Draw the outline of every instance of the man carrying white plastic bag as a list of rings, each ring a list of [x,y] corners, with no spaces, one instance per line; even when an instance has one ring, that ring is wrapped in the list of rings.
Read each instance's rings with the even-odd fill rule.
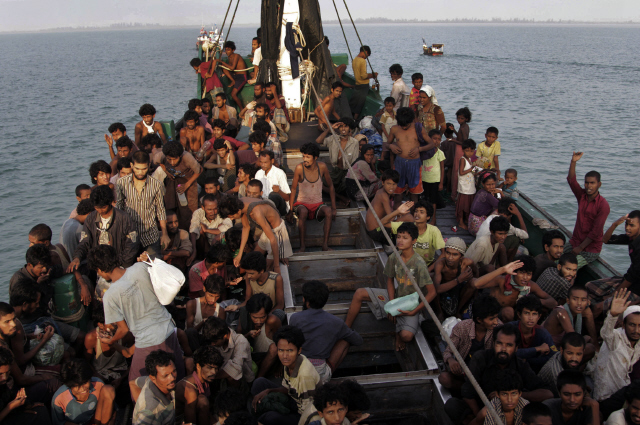
[[[135,348],[128,378],[130,383],[139,377],[147,375],[145,368],[145,358],[151,352],[158,349],[174,354],[178,380],[185,376],[183,354],[178,341],[176,327],[170,314],[161,303],[154,289],[148,265],[143,262],[139,262],[126,269],[119,266],[115,249],[107,245],[100,245],[89,252],[89,264],[98,274],[111,284],[104,296],[105,323],[117,325],[116,333],[105,343],[111,344],[120,340],[130,331],[135,338]],[[161,278],[156,283],[171,288],[176,286],[174,273],[170,273],[173,280]],[[165,300],[173,292],[165,292],[163,287],[161,297]],[[149,260],[145,252],[139,260]],[[156,270],[151,269],[153,273],[161,272],[162,266]],[[181,282],[184,283],[184,275]]]
[[[387,288],[359,288],[355,293],[348,312],[345,322],[351,328],[361,308],[362,302],[366,302],[378,320],[386,318],[396,324],[396,351],[404,350],[406,343],[412,341],[419,328],[420,315],[425,306],[422,302],[416,303],[416,291],[395,253],[389,257],[385,266],[384,273],[387,277]],[[436,291],[423,258],[414,251],[413,247],[416,242],[419,234],[416,225],[412,223],[404,223],[397,229],[396,246],[402,259],[407,266],[426,298],[427,302],[431,302],[436,296]],[[385,305],[391,301],[401,297],[406,299],[398,302],[398,306],[408,309],[396,308],[394,314],[385,312]],[[394,283],[394,278],[398,285],[396,289]]]

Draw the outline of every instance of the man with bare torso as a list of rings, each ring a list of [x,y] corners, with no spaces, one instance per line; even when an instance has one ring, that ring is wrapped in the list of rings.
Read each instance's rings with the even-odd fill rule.
[[[403,194],[407,188],[412,200],[415,204],[418,200],[419,195],[423,193],[422,178],[421,174],[422,160],[420,157],[420,152],[427,151],[435,147],[435,145],[423,127],[422,130],[421,139],[429,143],[423,146],[420,145],[419,137],[413,124],[415,117],[413,111],[409,108],[399,108],[396,114],[398,125],[392,127],[389,133],[388,140],[390,145],[392,166],[400,175],[398,186],[395,191],[395,200],[397,205],[401,202]]]
[[[224,49],[228,59],[227,65],[228,69],[223,68],[223,72],[231,81],[229,87],[233,87],[231,95],[238,109],[241,110],[245,107],[238,96],[238,94],[246,83],[247,82],[246,65],[244,59],[239,54],[235,53],[236,47],[234,41],[228,41],[224,43]]]
[[[180,142],[183,146],[186,152],[191,153],[200,164],[205,158],[205,152],[200,152],[205,143],[205,135],[204,128],[198,125],[199,121],[199,114],[195,111],[190,110],[185,113],[184,118],[183,118],[185,125],[180,131]]]
[[[225,125],[231,125],[235,127],[239,127],[237,117],[237,113],[236,109],[227,105],[227,96],[223,93],[217,93],[215,99],[216,105],[212,111],[212,120],[219,119],[225,122]]]
[[[139,114],[143,120],[137,123],[136,123],[134,132],[135,134],[135,143],[139,149],[142,138],[149,134],[158,134],[162,140],[163,144],[167,144],[167,140],[163,130],[162,125],[158,122],[154,121],[156,110],[151,104],[143,104],[139,110]]]
[[[318,128],[321,132],[326,130],[330,127],[327,119],[337,118],[339,121],[340,117],[335,110],[335,101],[341,97],[343,92],[344,87],[341,82],[337,81],[332,84],[331,93],[323,99],[322,104],[317,106],[314,111],[315,114],[318,120]],[[325,113],[327,118],[325,120]],[[324,109],[324,115],[322,112]]]
[[[234,259],[234,265],[238,267],[248,239],[252,224],[261,229],[263,233],[260,237],[256,250],[268,253],[268,258],[273,260],[273,271],[280,273],[280,262],[287,264],[288,260],[293,254],[286,226],[273,202],[266,200],[259,200],[247,197],[243,198],[226,197],[219,206],[219,213],[222,218],[229,218],[233,220],[241,219],[243,228],[239,253]]]

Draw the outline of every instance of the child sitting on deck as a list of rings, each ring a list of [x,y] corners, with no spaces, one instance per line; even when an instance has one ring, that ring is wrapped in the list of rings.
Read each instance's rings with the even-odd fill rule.
[[[510,168],[505,171],[504,178],[504,182],[497,187],[501,189],[504,196],[508,196],[517,199],[518,195],[517,194],[517,170],[513,169],[514,168]]]
[[[367,303],[377,319],[380,320],[386,317],[396,325],[396,351],[404,350],[406,343],[412,341],[419,327],[420,319],[420,314],[425,305],[421,302],[413,311],[401,311],[397,316],[393,317],[385,314],[384,309],[385,304],[394,299],[412,294],[416,291],[395,253],[389,257],[384,269],[384,273],[387,278],[387,288],[359,288],[355,293],[347,314],[345,322],[348,327],[352,327],[363,302]],[[402,260],[411,272],[426,298],[427,302],[431,302],[436,297],[436,291],[429,274],[426,265],[421,256],[414,251],[413,247],[416,243],[418,238],[418,229],[414,223],[403,223],[397,230],[396,246],[400,253]],[[397,289],[394,284],[394,278],[398,284]]]
[[[458,173],[455,183],[457,186],[458,197],[456,201],[456,217],[459,227],[463,229],[467,229],[467,222],[471,206],[475,197],[476,189],[475,182],[471,160],[475,150],[475,143],[471,138],[463,142],[462,148],[464,153],[463,157],[459,159],[459,164],[453,171]]]
[[[394,170],[387,170],[381,175],[382,189],[378,190],[372,202],[372,208],[366,212],[366,227],[368,236],[376,242],[386,244],[386,240],[374,216],[374,212],[380,219],[384,223],[383,219],[394,212],[392,205],[391,195],[395,193],[399,179],[399,173]],[[407,211],[396,217],[397,213],[391,216],[391,220],[397,221],[412,222],[413,218]]]
[[[499,131],[496,127],[490,127],[486,130],[485,137],[485,141],[479,144],[476,153],[477,156],[476,165],[496,173],[496,174],[500,180],[499,156],[501,153],[500,142],[497,140]]]

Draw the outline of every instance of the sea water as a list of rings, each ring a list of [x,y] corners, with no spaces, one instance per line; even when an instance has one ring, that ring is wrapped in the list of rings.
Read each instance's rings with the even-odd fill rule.
[[[640,70],[640,32],[638,26],[614,25],[473,25],[469,24],[397,25],[359,25],[360,36],[372,49],[371,62],[380,79],[383,99],[390,91],[389,65],[400,62],[404,69],[404,80],[411,86],[410,75],[415,72],[423,72],[425,84],[432,85],[448,122],[455,123],[455,110],[467,105],[473,113],[470,136],[479,144],[488,126],[497,126],[502,149],[501,170],[511,167],[518,169],[518,187],[569,229],[573,229],[577,204],[565,180],[573,150],[586,152],[577,169],[579,178],[593,168],[603,175],[602,193],[612,206],[606,227],[623,214],[640,207],[637,185],[637,160],[639,152]],[[91,162],[109,158],[104,136],[111,122],[124,122],[131,138],[141,104],[149,102],[157,108],[157,119],[177,119],[185,113],[188,100],[196,95],[196,76],[188,61],[196,55],[195,43],[199,28],[21,34],[0,34],[0,271],[0,300],[8,300],[8,278],[25,263],[28,230],[37,223],[47,223],[52,229],[57,243],[61,226],[76,205],[74,189],[80,183],[91,184],[88,169]],[[601,256],[623,273],[629,264],[626,247],[605,247]],[[240,54],[248,54],[255,28],[234,28],[230,32]],[[338,25],[324,27],[333,53],[348,52]],[[422,37],[429,43],[445,43],[444,57],[422,56]],[[353,53],[357,54],[358,42],[352,27],[345,27]]]

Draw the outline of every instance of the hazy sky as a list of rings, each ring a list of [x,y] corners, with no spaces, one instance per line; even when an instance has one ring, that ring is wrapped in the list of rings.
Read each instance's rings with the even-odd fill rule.
[[[198,25],[205,23],[221,22],[228,2],[219,0],[0,0],[0,31],[25,31],[68,26],[105,26],[113,23],[128,22],[155,23],[165,25]],[[453,0],[444,1],[406,0],[347,0],[354,18],[378,17],[431,19],[466,18],[488,19],[499,17],[504,19],[523,18],[540,20],[555,19],[590,21],[618,21],[629,20],[640,21],[640,2],[636,0]],[[259,23],[260,0],[242,0],[236,18],[237,23]],[[330,0],[320,0],[324,20],[337,19]],[[416,14],[416,8],[422,8],[423,12]],[[343,5],[340,11],[346,17]]]

